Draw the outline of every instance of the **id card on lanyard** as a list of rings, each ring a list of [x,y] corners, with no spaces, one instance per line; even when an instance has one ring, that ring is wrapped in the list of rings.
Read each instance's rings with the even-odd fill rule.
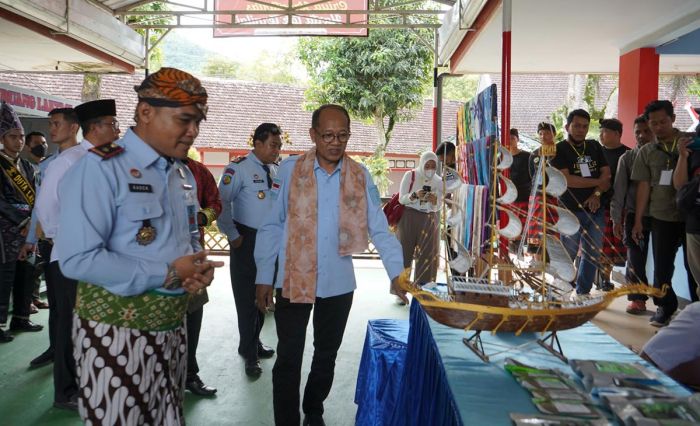
[[[583,143],[583,149],[580,153],[578,150],[571,142],[568,142],[574,152],[577,156],[577,162],[581,176],[585,178],[592,176],[589,165],[590,163],[590,157],[585,155],[586,147],[586,140]]]
[[[672,178],[674,169],[672,167],[672,160],[674,160],[674,154],[675,148],[677,144],[678,138],[676,138],[671,146],[670,151],[663,143],[659,149],[667,155],[666,169],[661,171],[659,182],[659,186],[670,186],[672,182]]]

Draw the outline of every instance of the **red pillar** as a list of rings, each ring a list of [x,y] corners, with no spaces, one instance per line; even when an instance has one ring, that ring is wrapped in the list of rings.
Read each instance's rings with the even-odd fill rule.
[[[622,141],[626,146],[634,147],[636,143],[632,129],[634,120],[643,110],[647,103],[658,98],[659,74],[659,57],[654,48],[640,48],[620,56],[619,79],[618,116],[624,127]]]

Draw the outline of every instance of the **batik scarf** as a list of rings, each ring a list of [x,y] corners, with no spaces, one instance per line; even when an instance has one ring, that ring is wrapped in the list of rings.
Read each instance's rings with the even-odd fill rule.
[[[317,186],[314,171],[317,150],[313,148],[298,159],[291,175],[288,204],[288,219],[286,257],[282,296],[294,303],[314,303],[316,298],[317,264],[317,245],[318,213]],[[340,174],[339,225],[339,256],[346,256],[366,250],[368,243],[367,208],[365,173],[363,167],[344,154]],[[328,209],[336,206],[323,206]]]

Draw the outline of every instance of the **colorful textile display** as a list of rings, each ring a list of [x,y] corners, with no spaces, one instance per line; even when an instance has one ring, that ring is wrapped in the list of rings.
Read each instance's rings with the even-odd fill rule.
[[[498,138],[497,111],[497,94],[496,85],[492,85],[480,93],[473,99],[459,109],[457,123],[457,148],[458,154],[457,169],[467,184],[460,190],[459,195],[455,199],[455,208],[465,211],[464,223],[453,228],[453,236],[473,255],[479,255],[485,253],[490,237],[490,230],[488,226],[492,212],[492,208],[489,202],[488,195],[493,182],[493,172],[494,148]]]

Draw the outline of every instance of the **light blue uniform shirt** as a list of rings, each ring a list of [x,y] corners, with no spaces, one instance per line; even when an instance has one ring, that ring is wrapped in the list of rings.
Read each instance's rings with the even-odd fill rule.
[[[356,288],[352,256],[339,256],[338,251],[340,179],[341,162],[330,175],[315,160],[314,172],[317,186],[317,209],[318,213],[317,246],[317,275],[316,296],[323,298],[349,293]],[[255,251],[257,271],[256,283],[271,285],[273,281],[275,261],[279,254],[279,267],[275,286],[281,289],[284,278],[287,236],[287,216],[289,192],[289,181],[298,157],[291,157],[282,162],[279,171],[279,189],[272,192],[278,192],[272,211],[258,230]],[[379,252],[385,268],[391,280],[396,277],[403,271],[403,261],[402,248],[393,234],[389,232],[387,221],[381,207],[379,192],[368,171],[365,169],[368,229],[370,238]]]
[[[169,264],[179,257],[201,250],[196,215],[199,208],[196,195],[196,183],[188,167],[177,160],[171,163],[140,139],[133,131],[129,130],[117,143],[124,147],[125,151],[109,159],[104,159],[91,152],[77,162],[64,176],[59,194],[61,204],[59,228],[54,250],[59,250],[59,261],[62,272],[68,277],[101,286],[113,293],[125,296],[141,294],[149,290],[161,288],[165,280]],[[139,244],[135,238],[147,219],[157,233],[154,240],[146,245]]]
[[[217,220],[217,224],[220,230],[226,234],[231,241],[237,239],[240,235],[233,221],[255,229],[259,228],[267,214],[271,211],[274,202],[268,187],[266,172],[263,168],[263,164],[252,151],[245,157],[232,162],[226,168],[219,185],[219,190],[222,203],[222,211]],[[277,174],[277,164],[268,164],[270,171],[271,179],[275,178]],[[262,199],[260,193],[265,194]]]
[[[45,174],[47,168],[50,163],[58,157],[58,152],[50,155],[40,162],[38,166],[38,171],[36,179],[36,188],[35,193],[38,195],[41,184],[41,180]],[[38,237],[36,233],[36,228],[38,223],[38,219],[35,213],[32,212],[28,234],[26,239],[26,243],[37,244],[38,240]]]

